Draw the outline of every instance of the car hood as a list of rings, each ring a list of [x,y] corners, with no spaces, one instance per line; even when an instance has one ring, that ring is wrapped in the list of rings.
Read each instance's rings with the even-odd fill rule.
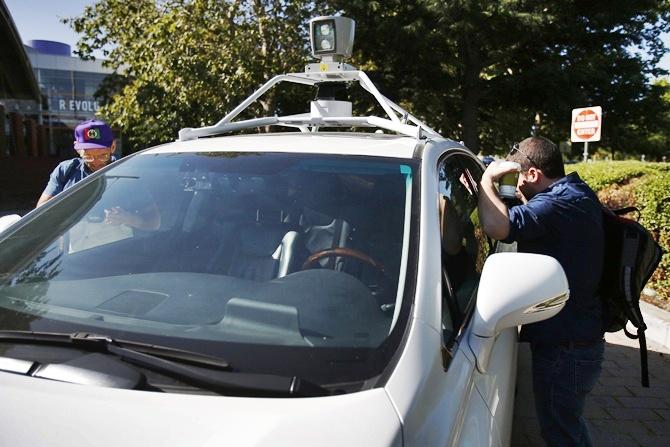
[[[0,402],[0,445],[23,446],[48,445],[52,447],[99,446],[218,446],[223,445],[246,446],[336,446],[347,445],[390,446],[401,445],[401,426],[397,415],[384,389],[380,388],[339,396],[308,398],[253,398],[192,395],[125,390],[70,384],[0,372],[2,395]]]

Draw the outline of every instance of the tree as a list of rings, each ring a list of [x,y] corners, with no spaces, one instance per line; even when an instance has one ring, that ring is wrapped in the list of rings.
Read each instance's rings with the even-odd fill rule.
[[[124,130],[133,144],[138,146],[173,140],[180,128],[210,125],[218,121],[254,89],[277,73],[300,70],[306,61],[308,40],[306,22],[314,13],[317,3],[305,0],[142,0],[102,0],[86,8],[80,17],[65,19],[80,36],[77,52],[82,58],[91,58],[94,50],[102,50],[106,58],[103,64],[116,72],[103,89],[107,102],[100,112],[115,125]],[[272,115],[277,108],[290,109],[296,102],[307,99],[287,89],[267,93],[259,103],[263,114]]]
[[[623,128],[627,139],[625,143],[635,147],[638,153],[646,154],[646,160],[653,160],[662,161],[664,156],[666,160],[670,159],[670,105],[670,81],[665,78],[656,80],[651,84],[649,92],[641,103],[639,108],[645,112],[643,118]],[[635,138],[640,134],[644,134],[646,138],[640,140]]]
[[[535,130],[557,141],[568,138],[570,109],[587,105],[602,105],[605,119],[601,145],[617,151],[640,148],[650,132],[669,134],[662,113],[651,113],[663,104],[649,79],[665,74],[655,67],[666,52],[659,35],[669,30],[670,3],[665,0],[595,0],[588,2],[577,0],[449,0],[322,0],[315,1],[299,0],[102,0],[69,22],[81,36],[78,53],[87,58],[97,49],[106,49],[107,64],[121,74],[106,90],[109,101],[102,111],[135,142],[144,144],[174,139],[178,128],[214,124],[257,86],[274,74],[299,70],[308,57],[306,20],[311,16],[337,11],[357,20],[355,51],[352,63],[367,71],[385,94],[449,137],[463,140],[473,151],[502,152],[512,141],[527,137],[533,125]],[[298,104],[305,104],[308,98],[289,88],[266,95],[254,111],[259,114],[287,113]],[[372,110],[371,103],[354,96],[355,102]]]
[[[426,117],[432,126],[443,129],[449,136],[462,139],[476,153],[481,142],[490,151],[527,136],[536,116],[540,117],[540,132],[557,140],[564,139],[569,129],[570,109],[586,105],[602,105],[607,119],[603,143],[614,147],[621,146],[621,129],[646,117],[642,105],[650,93],[649,78],[663,74],[656,66],[666,50],[658,36],[669,29],[670,4],[665,0],[644,0],[632,2],[625,0],[583,2],[578,0],[511,0],[503,2],[487,0],[412,0],[402,1],[332,0],[330,4],[359,22],[358,33],[356,59],[383,73],[390,84],[389,90],[400,95],[399,100],[412,103],[417,115]]]

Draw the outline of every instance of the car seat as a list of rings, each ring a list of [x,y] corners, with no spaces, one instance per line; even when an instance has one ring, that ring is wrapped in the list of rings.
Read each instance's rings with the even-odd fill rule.
[[[345,220],[338,218],[327,218],[325,224],[322,220],[314,224],[314,220],[310,224],[309,219],[303,219],[304,231],[304,244],[310,255],[311,254],[327,249],[337,247],[347,247],[351,229],[351,225]],[[341,258],[332,257],[330,258],[325,258],[319,261],[320,265],[327,268],[340,269],[342,260]],[[310,218],[314,219],[313,214]]]
[[[300,262],[300,258],[306,256],[301,234],[290,226],[283,224],[274,224],[274,225],[254,223],[241,228],[233,245],[231,261],[227,274],[231,276],[258,281],[266,281],[285,276],[296,269]]]

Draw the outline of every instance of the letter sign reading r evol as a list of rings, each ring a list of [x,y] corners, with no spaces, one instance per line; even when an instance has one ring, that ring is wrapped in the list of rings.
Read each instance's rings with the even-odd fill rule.
[[[571,142],[585,142],[600,141],[601,137],[602,123],[602,109],[599,105],[594,107],[578,108],[572,110],[571,135]]]
[[[73,99],[63,99],[59,98],[51,100],[55,104],[57,100],[57,107],[53,107],[52,111],[53,110],[63,111],[70,112],[97,112],[100,108],[98,101]]]

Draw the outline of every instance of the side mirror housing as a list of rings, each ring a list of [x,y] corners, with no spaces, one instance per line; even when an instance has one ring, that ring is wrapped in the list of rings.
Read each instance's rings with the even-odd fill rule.
[[[22,217],[17,214],[10,214],[12,215],[8,215],[0,217],[0,233],[4,232],[4,231],[16,222]]]
[[[482,373],[486,372],[488,362],[496,335],[504,329],[545,320],[554,316],[563,308],[569,296],[568,282],[562,267],[553,257],[543,255],[526,253],[497,253],[487,258],[480,280],[472,329],[469,338],[470,347],[475,355],[478,369]]]

